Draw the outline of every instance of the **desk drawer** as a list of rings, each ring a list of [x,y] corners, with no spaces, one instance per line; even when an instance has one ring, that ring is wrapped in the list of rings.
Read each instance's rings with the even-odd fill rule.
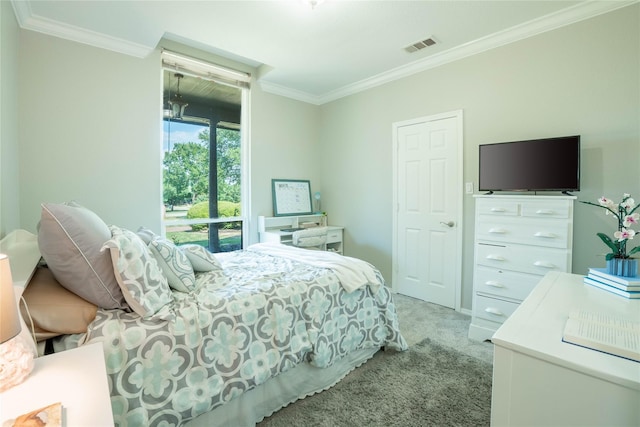
[[[327,243],[332,243],[341,242],[342,240],[342,231],[340,230],[329,230],[327,233]]]

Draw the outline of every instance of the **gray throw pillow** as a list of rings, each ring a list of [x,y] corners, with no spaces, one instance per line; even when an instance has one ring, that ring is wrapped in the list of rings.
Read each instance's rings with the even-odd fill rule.
[[[65,288],[99,307],[109,309],[116,308],[129,309],[116,279],[110,254],[100,250],[104,243],[112,237],[108,227],[96,213],[73,202],[65,204],[43,203],[38,233],[38,243],[41,254],[57,281]]]

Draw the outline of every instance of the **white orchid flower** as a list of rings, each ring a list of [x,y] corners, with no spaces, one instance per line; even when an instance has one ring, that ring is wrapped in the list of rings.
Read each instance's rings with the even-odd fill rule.
[[[631,226],[640,224],[640,214],[638,213],[633,213],[635,214],[625,216],[623,223],[624,227],[631,227]]]
[[[635,235],[635,231],[631,229],[622,228],[621,230],[614,233],[614,237],[620,242],[633,239],[634,235]]]

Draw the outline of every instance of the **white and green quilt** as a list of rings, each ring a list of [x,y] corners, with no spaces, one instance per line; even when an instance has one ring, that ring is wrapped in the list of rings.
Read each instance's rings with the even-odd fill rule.
[[[166,320],[146,319],[136,314],[117,309],[99,309],[86,334],[69,336],[69,343],[103,343],[115,422],[119,426],[176,426],[213,409],[303,362],[323,369],[348,353],[359,349],[384,347],[400,351],[407,350],[407,345],[399,330],[398,319],[391,294],[378,270],[372,269],[373,275],[364,276],[375,281],[348,292],[340,281],[341,275],[327,265],[321,267],[292,256],[271,253],[266,247],[216,255],[222,268],[196,274],[196,286],[189,292],[172,292],[172,302],[168,304]]]

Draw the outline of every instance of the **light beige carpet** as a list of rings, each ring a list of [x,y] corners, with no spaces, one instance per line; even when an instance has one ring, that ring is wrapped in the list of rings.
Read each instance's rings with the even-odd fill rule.
[[[333,388],[289,405],[261,422],[258,427],[311,426],[327,427],[340,426],[489,426],[490,415],[493,345],[487,342],[482,343],[471,341],[466,337],[471,317],[446,308],[397,294],[393,296],[399,316],[400,328],[410,348],[407,352],[397,353],[392,351],[380,352],[369,361],[349,374]]]

